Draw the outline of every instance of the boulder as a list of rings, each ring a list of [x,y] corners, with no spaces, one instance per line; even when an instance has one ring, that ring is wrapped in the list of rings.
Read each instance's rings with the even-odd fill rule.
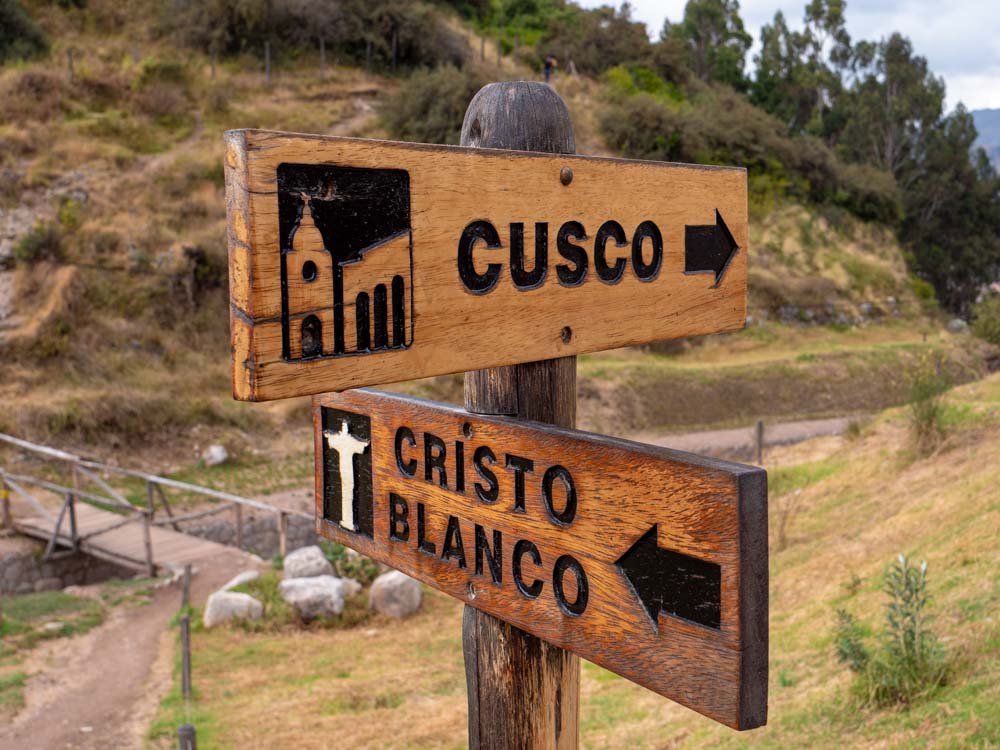
[[[260,577],[260,572],[255,570],[248,570],[237,575],[228,581],[220,590],[223,591],[229,591],[238,586],[248,583],[257,579]]]
[[[371,608],[381,614],[396,618],[403,618],[413,613],[420,607],[422,595],[421,586],[419,582],[398,571],[393,571],[383,574],[376,578],[371,587],[369,599]]]
[[[963,320],[959,318],[953,318],[947,325],[947,330],[954,334],[964,333],[968,328],[968,324]]]
[[[228,591],[217,591],[209,596],[205,609],[203,621],[206,628],[211,628],[229,621],[242,619],[257,620],[263,616],[263,607],[260,601],[247,594]]]
[[[332,617],[338,615],[343,611],[345,586],[341,580],[331,575],[321,575],[301,578],[287,578],[279,583],[279,592],[284,600],[293,607],[303,620],[308,621],[323,617]]]
[[[207,467],[211,467],[223,464],[229,459],[229,454],[225,447],[219,444],[212,444],[202,453],[202,460]]]
[[[363,588],[360,582],[352,578],[343,578],[341,580],[344,586],[344,593],[345,597],[351,597],[356,596],[362,592]]]
[[[284,578],[289,579],[302,578],[318,576],[332,576],[334,572],[333,566],[326,558],[321,549],[316,545],[301,548],[290,553],[284,558]]]

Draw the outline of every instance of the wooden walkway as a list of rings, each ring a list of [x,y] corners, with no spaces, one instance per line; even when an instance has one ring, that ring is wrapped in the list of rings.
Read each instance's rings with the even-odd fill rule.
[[[148,568],[142,520],[95,508],[85,503],[75,503],[77,535],[81,552],[145,573]],[[181,570],[185,564],[208,559],[227,549],[225,545],[162,527],[151,526],[149,530],[153,561],[157,573]],[[47,542],[51,539],[54,525],[51,519],[42,517],[14,518],[14,527],[18,532]],[[61,547],[72,548],[72,540],[68,521],[63,521],[57,542]]]

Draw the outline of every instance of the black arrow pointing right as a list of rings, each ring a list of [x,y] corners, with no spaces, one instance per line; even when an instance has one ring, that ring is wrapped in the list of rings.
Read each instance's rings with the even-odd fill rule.
[[[730,262],[737,252],[739,247],[718,210],[716,210],[716,223],[712,225],[685,225],[685,273],[692,273],[709,271],[715,274],[715,282],[714,286],[718,286]]]
[[[658,632],[658,615],[660,611],[715,629],[720,629],[721,601],[721,566],[680,553],[660,548],[657,542],[657,524],[653,526],[615,562],[650,617],[654,632]]]

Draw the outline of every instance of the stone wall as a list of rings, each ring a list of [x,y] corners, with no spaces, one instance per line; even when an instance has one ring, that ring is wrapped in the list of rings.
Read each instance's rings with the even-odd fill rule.
[[[243,549],[266,559],[274,557],[279,551],[278,521],[276,515],[270,515],[259,518],[251,517],[243,522]],[[287,551],[292,551],[301,547],[317,544],[318,538],[315,532],[313,519],[289,516],[287,531]],[[227,545],[236,546],[236,530],[234,522],[221,520],[205,525],[184,528],[184,532],[196,536]]]
[[[45,544],[22,538],[4,540],[0,555],[0,595],[10,595],[60,589],[70,585],[85,585],[113,579],[131,578],[136,574],[132,570],[80,553],[47,561],[42,560]]]

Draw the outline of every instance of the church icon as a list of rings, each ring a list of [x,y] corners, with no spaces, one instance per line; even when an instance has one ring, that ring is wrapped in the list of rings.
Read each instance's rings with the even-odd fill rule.
[[[319,165],[280,164],[277,171],[281,273],[283,356],[290,361],[356,355],[403,349],[413,343],[412,282],[412,238],[410,224],[409,175],[405,170],[360,168]]]

